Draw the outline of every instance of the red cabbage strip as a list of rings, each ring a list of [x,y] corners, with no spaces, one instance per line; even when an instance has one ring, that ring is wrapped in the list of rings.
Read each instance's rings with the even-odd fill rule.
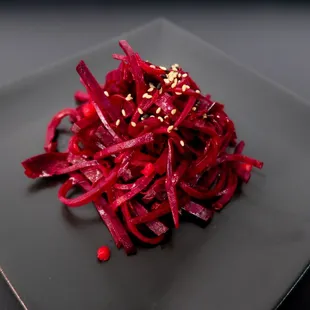
[[[221,210],[232,198],[234,194],[237,187],[238,180],[236,175],[231,172],[233,171],[230,170],[226,189],[222,191],[222,195],[219,200],[212,204],[212,207],[216,210]]]
[[[216,139],[215,138],[210,140],[206,152],[191,165],[190,174],[191,175],[199,174],[215,164],[217,159],[218,149],[219,145]]]
[[[114,122],[117,118],[112,111],[114,110],[110,103],[108,99],[104,94],[98,83],[86,65],[82,60],[78,65],[76,69],[79,74],[83,80],[83,81],[88,88],[91,95],[94,100],[92,102],[100,119],[113,138],[120,143],[122,141],[120,137],[114,131],[107,120],[106,111],[109,111],[109,115]]]
[[[94,155],[94,158],[97,159],[103,158],[111,155],[116,153],[123,152],[121,151],[132,149],[142,145],[150,143],[154,141],[154,134],[152,133],[148,133],[144,135],[130,140],[129,140],[116,144],[115,144],[100,151]]]
[[[147,223],[146,222],[146,226],[154,233],[158,236],[165,234],[168,230],[168,228],[162,223],[158,220],[154,220]],[[132,201],[130,204],[131,208],[133,209],[136,214],[136,216],[140,216],[145,215],[149,213],[146,208],[136,201]]]
[[[137,238],[141,241],[147,244],[157,245],[158,244],[163,241],[164,235],[159,236],[152,238],[150,238],[145,236],[141,233],[139,231],[136,227],[131,221],[131,217],[129,209],[126,203],[124,203],[121,208],[123,214],[127,225],[130,232]]]
[[[49,177],[54,175],[56,170],[67,169],[70,165],[67,160],[68,156],[68,153],[52,152],[50,153],[46,153],[35,156],[28,159],[22,162],[22,164],[25,170],[25,174],[30,178]]]
[[[177,127],[182,123],[191,111],[196,101],[196,98],[194,97],[190,97],[184,108],[179,117],[175,123],[174,126]]]
[[[168,201],[165,201],[157,208],[151,211],[147,214],[142,215],[131,219],[131,222],[135,225],[141,224],[153,221],[161,217],[170,213],[171,211],[170,206]]]
[[[47,129],[44,148],[46,152],[52,152],[56,151],[57,147],[57,143],[53,141],[55,140],[56,130],[62,119],[66,117],[66,116],[70,116],[72,122],[76,121],[77,114],[76,110],[69,108],[62,110],[55,115],[52,119],[47,127]]]
[[[227,178],[225,169],[219,174],[217,182],[213,188],[209,190],[206,188],[197,186],[196,188],[192,187],[190,183],[182,182],[180,184],[182,190],[192,197],[200,200],[204,200],[213,198],[218,195],[223,188],[224,188],[225,184]]]
[[[153,174],[149,176],[142,177],[135,182],[135,186],[128,192],[121,196],[117,197],[115,201],[112,203],[111,207],[114,212],[120,205],[121,205],[134,197],[138,194],[148,186],[152,180],[154,176],[154,174]]]
[[[111,211],[110,207],[106,201],[103,197],[98,197],[94,202],[97,211],[109,230],[118,248],[122,245],[127,255],[136,253],[136,249],[134,246],[123,225],[120,221],[115,213]],[[73,179],[74,184],[77,184],[85,190],[87,191],[91,190],[91,185],[84,179],[81,180],[82,176],[75,173],[69,178]],[[90,179],[91,183],[93,181]]]
[[[217,163],[219,164],[224,162],[233,161],[238,161],[249,164],[256,167],[260,169],[263,167],[263,162],[261,162],[255,159],[239,154],[226,154],[217,159]]]
[[[138,103],[143,94],[145,93],[146,89],[146,85],[144,79],[143,72],[139,65],[137,56],[127,42],[123,40],[120,40],[119,43],[120,46],[128,57],[128,61],[130,65],[130,69],[133,77],[136,83],[136,91],[138,99]]]
[[[70,191],[74,184],[71,182],[63,184],[59,190],[58,195],[59,200],[66,205],[70,207],[79,207],[92,201],[102,194],[106,189],[114,184],[116,180],[117,174],[117,170],[119,169],[114,169],[107,178],[102,179],[98,181],[98,183],[93,186],[91,190],[75,198],[65,198],[66,194]]]
[[[211,220],[213,216],[213,211],[198,204],[192,201],[190,201],[182,207],[182,209],[200,219],[204,221],[205,222],[207,222]]]
[[[168,141],[168,151],[167,170],[166,185],[166,189],[171,210],[174,223],[176,228],[180,227],[179,226],[179,216],[178,203],[176,190],[176,186],[173,182],[173,159],[174,161],[173,154],[173,148],[172,141],[170,138]]]
[[[89,94],[81,91],[76,91],[74,95],[75,100],[79,102],[84,102],[89,101],[90,97]]]

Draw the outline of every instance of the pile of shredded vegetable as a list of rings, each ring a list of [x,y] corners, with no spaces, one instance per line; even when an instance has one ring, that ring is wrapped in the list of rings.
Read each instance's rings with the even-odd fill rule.
[[[74,96],[78,104],[77,108],[67,108],[56,114],[48,125],[44,149],[45,153],[30,158],[22,162],[26,175],[31,178],[49,177],[64,174],[69,177],[60,188],[58,195],[60,201],[69,207],[80,207],[92,202],[112,236],[118,248],[123,247],[128,255],[136,252],[133,240],[137,239],[142,243],[155,245],[161,243],[170,229],[179,227],[180,217],[186,215],[206,223],[212,218],[214,211],[220,210],[231,200],[240,184],[249,181],[253,167],[262,169],[263,163],[242,154],[245,145],[243,141],[238,142],[233,121],[226,115],[223,105],[211,99],[210,95],[203,95],[194,80],[177,63],[168,68],[155,65],[142,59],[129,45],[126,41],[119,41],[124,55],[114,54],[113,58],[119,61],[119,67],[107,74],[105,84],[100,85],[83,61],[78,64],[76,69],[87,92],[77,91]],[[57,144],[57,128],[62,120],[67,117],[70,121],[72,134],[66,152],[59,152]],[[82,189],[83,193],[73,198],[67,195],[76,186]]]

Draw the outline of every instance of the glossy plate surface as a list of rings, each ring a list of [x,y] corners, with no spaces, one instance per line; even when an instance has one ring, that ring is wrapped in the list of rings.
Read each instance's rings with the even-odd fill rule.
[[[299,98],[237,64],[224,54],[191,34],[164,20],[157,20],[141,28],[80,55],[0,90],[1,113],[0,118],[1,157],[0,168],[2,179],[0,191],[0,264],[25,303],[32,310],[74,309],[79,310],[144,310],[148,309],[169,310],[201,309],[218,310],[226,309],[251,310],[271,309],[276,305],[308,263],[310,254],[309,157],[310,110]],[[24,177],[20,161],[42,151],[46,125],[53,114],[63,107],[74,105],[73,92],[81,86],[74,67],[80,59],[84,59],[100,80],[104,80],[105,73],[117,65],[110,55],[119,50],[118,39],[125,39],[145,58],[162,65],[179,62],[196,79],[204,92],[211,93],[216,100],[224,103],[229,114],[236,124],[238,136],[246,141],[245,153],[265,162],[264,170],[253,173],[250,183],[243,188],[243,193],[215,218],[205,230],[187,222],[174,234],[170,244],[152,249],[141,249],[136,256],[126,257],[123,251],[117,251],[109,235],[92,205],[69,212],[57,199],[58,185],[45,182],[35,182]],[[99,264],[96,260],[96,248],[104,244],[112,245],[112,258],[107,264]]]

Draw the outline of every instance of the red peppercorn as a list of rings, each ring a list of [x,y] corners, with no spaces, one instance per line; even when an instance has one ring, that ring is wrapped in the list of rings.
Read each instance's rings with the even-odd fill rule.
[[[141,172],[144,175],[148,177],[149,176],[155,171],[155,168],[153,164],[151,163],[147,163]]]
[[[96,111],[92,103],[84,103],[82,106],[82,112],[84,116],[84,117],[88,118],[89,117],[93,117],[91,116],[95,115]]]
[[[98,260],[103,261],[108,261],[110,257],[111,253],[109,247],[107,246],[103,246],[99,248],[98,248],[97,252],[97,256]]]

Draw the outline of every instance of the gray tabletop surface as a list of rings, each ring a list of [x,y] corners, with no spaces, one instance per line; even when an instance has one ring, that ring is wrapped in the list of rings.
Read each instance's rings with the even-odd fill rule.
[[[165,17],[178,25],[187,29],[232,56],[240,62],[291,90],[310,103],[310,10],[305,7],[240,7],[230,8],[201,6],[190,5],[160,7],[151,4],[132,9],[121,6],[117,9],[103,6],[95,9],[71,10],[55,8],[31,10],[16,10],[0,9],[0,85],[9,83],[22,77],[42,67],[67,57],[83,49],[106,40],[147,22],[156,17]],[[9,296],[0,301],[0,309],[17,309]],[[1,283],[0,291],[4,288]]]

